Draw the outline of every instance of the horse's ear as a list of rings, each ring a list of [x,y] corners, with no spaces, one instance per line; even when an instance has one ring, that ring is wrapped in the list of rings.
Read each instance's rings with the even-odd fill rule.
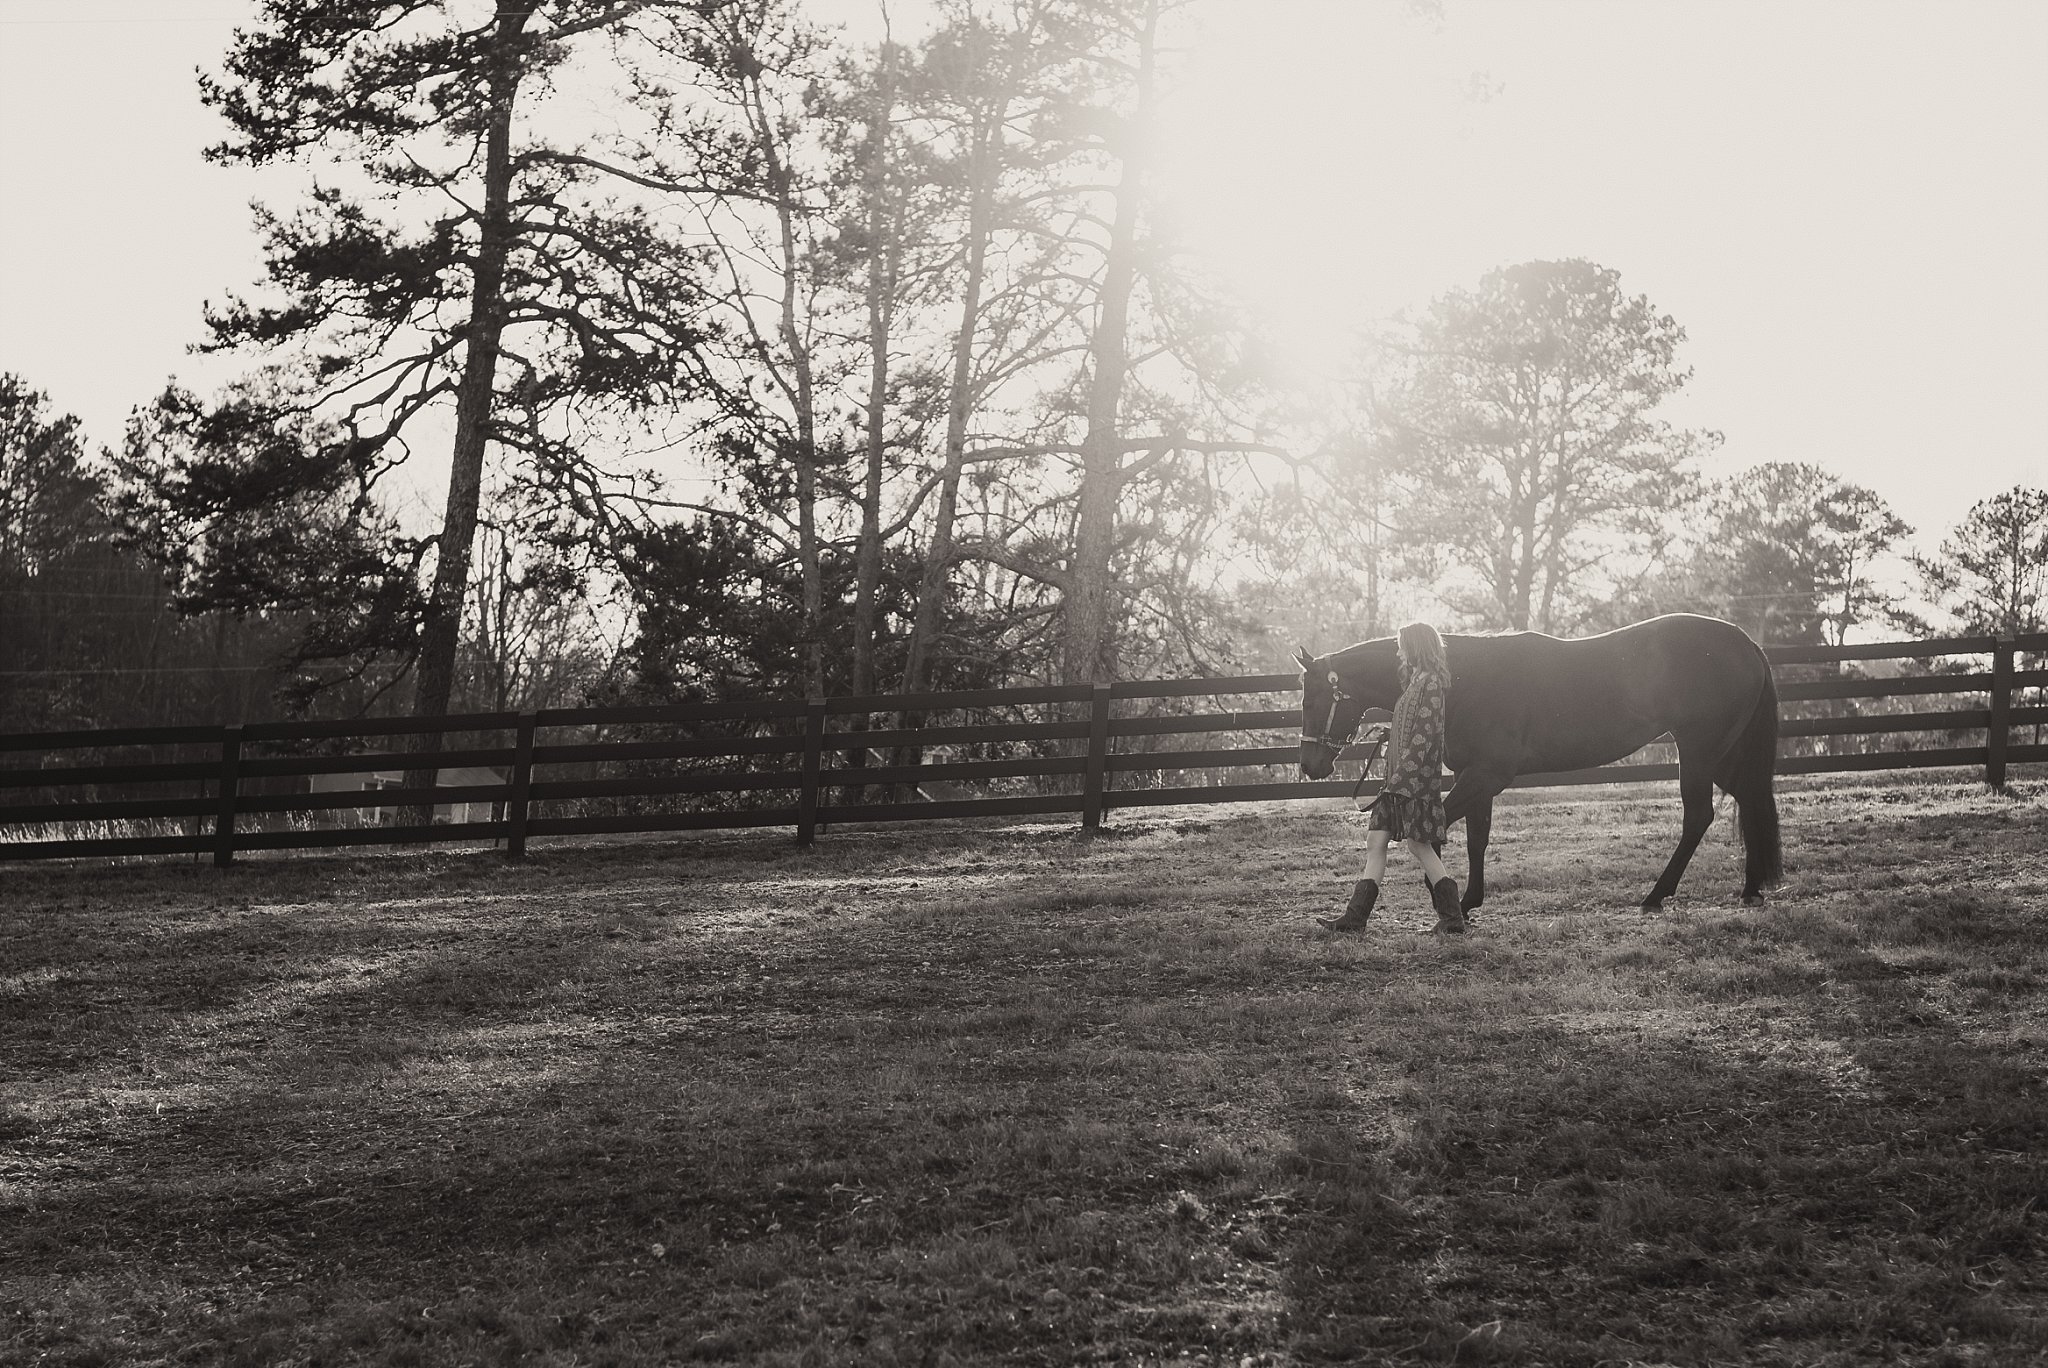
[[[1313,667],[1314,659],[1305,649],[1298,646],[1293,656],[1305,671]]]

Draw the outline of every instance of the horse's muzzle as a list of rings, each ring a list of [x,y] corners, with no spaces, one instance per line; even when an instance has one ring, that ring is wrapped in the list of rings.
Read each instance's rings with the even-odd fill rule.
[[[1329,777],[1339,750],[1325,742],[1304,738],[1301,743],[1300,766],[1302,776],[1313,781]]]

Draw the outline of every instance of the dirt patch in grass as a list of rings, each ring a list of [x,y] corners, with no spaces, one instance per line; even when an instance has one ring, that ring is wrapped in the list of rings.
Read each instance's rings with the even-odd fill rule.
[[[1662,914],[1636,909],[1676,838],[1676,798],[1663,792],[1513,794],[1496,821],[1488,903],[1464,939],[1437,938],[1421,886],[1399,859],[1373,930],[1340,938],[1312,921],[1342,905],[1364,832],[1356,814],[1323,804],[1118,822],[1113,839],[1082,840],[1063,825],[832,831],[807,852],[772,834],[540,851],[519,867],[484,853],[0,871],[0,1363],[443,1364],[1322,1362],[2027,1364],[2048,1354],[2048,1263],[2038,1196],[2048,1189],[2048,807],[1948,780],[1786,785],[1787,885],[1761,910],[1738,906],[1740,852],[1724,820]]]

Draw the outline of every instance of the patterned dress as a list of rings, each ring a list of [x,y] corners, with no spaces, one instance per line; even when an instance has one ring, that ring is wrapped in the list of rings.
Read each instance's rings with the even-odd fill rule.
[[[1389,831],[1396,839],[1441,843],[1446,837],[1447,825],[1441,791],[1446,721],[1446,680],[1434,673],[1418,673],[1408,682],[1394,708],[1387,747],[1386,778],[1381,792],[1371,808],[1369,829]]]

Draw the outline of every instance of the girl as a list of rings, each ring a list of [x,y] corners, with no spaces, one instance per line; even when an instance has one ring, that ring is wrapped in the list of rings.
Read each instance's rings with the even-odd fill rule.
[[[1424,870],[1441,932],[1460,933],[1466,928],[1455,882],[1448,874],[1437,849],[1446,836],[1447,825],[1440,789],[1445,746],[1446,694],[1452,677],[1442,639],[1428,623],[1412,622],[1399,628],[1397,645],[1402,692],[1394,707],[1387,749],[1386,779],[1371,808],[1365,877],[1356,883],[1344,915],[1324,924],[1338,930],[1363,929],[1375,904],[1391,838],[1399,836]]]

